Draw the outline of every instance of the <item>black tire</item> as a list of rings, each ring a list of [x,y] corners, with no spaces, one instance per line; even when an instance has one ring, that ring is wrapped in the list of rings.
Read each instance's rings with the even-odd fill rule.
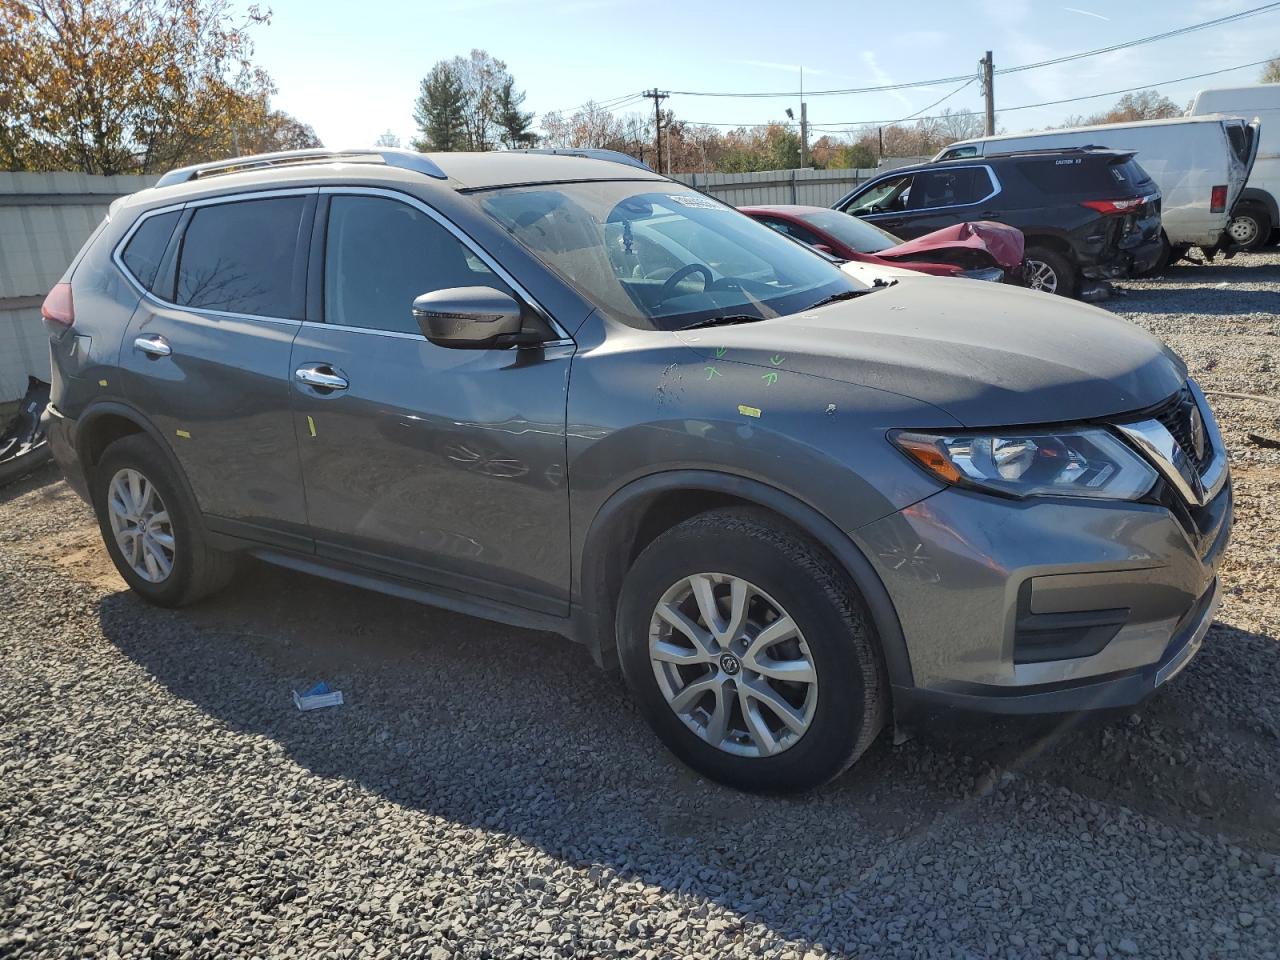
[[[835,778],[857,760],[872,743],[886,722],[888,692],[877,639],[861,600],[835,562],[819,546],[758,509],[734,508],[700,514],[662,534],[641,553],[624,580],[616,622],[621,671],[640,709],[656,733],[680,760],[709,778],[742,790],[790,793],[811,788]],[[799,627],[816,673],[817,696],[811,723],[793,744],[772,756],[743,757],[723,751],[692,731],[668,704],[656,678],[649,652],[649,629],[656,606],[666,591],[683,578],[710,571],[748,580],[778,602]]]
[[[1253,250],[1261,248],[1269,244],[1274,225],[1267,210],[1263,205],[1250,201],[1238,203],[1232,214],[1232,219],[1228,228],[1228,235],[1237,250]],[[1235,242],[1237,221],[1250,224],[1252,228],[1251,238],[1245,242]]]
[[[210,544],[197,508],[187,489],[164,454],[150,438],[136,433],[116,441],[105,450],[90,479],[92,498],[106,548],[119,573],[133,591],[150,603],[167,607],[185,606],[211,595],[226,586],[235,574],[236,555],[213,548]],[[123,469],[136,470],[153,485],[168,514],[174,542],[172,567],[166,578],[152,583],[139,575],[125,558],[112,530],[107,504],[111,481]]]
[[[1040,245],[1028,246],[1025,252],[1026,267],[1024,271],[1027,286],[1032,287],[1036,272],[1035,263],[1045,264],[1052,272],[1057,281],[1055,287],[1050,293],[1070,298],[1076,296],[1078,284],[1078,272],[1065,255],[1052,248]],[[1042,289],[1037,286],[1032,289]]]

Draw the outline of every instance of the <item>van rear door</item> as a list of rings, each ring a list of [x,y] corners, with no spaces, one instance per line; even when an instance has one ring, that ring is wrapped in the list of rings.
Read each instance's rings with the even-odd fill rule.
[[[1230,167],[1227,209],[1232,210],[1244,189],[1257,157],[1260,138],[1260,121],[1256,118],[1252,121],[1247,122],[1242,119],[1233,118],[1223,121],[1230,147]]]

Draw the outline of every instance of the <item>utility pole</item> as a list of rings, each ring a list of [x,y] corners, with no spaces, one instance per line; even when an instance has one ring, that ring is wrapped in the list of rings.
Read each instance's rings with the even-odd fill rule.
[[[799,69],[800,97],[800,132],[801,136],[800,155],[800,168],[807,167],[808,138],[807,105],[804,99],[803,84],[803,65]]]
[[[808,150],[807,145],[808,134],[807,113],[807,103],[801,101],[800,127],[801,133],[800,158],[800,164],[801,168],[807,168],[807,154]]]
[[[982,86],[985,99],[986,127],[986,136],[993,136],[995,132],[995,117],[993,79],[993,62],[992,51],[988,50],[980,63],[981,69]]]
[[[654,100],[655,110],[655,162],[656,172],[662,173],[662,147],[660,102],[669,95],[661,92],[655,87],[653,90],[645,91],[643,95]]]

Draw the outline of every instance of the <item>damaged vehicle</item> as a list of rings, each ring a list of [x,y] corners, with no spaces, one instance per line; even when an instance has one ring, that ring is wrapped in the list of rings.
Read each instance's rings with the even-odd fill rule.
[[[1174,677],[1197,652],[1214,616],[1233,506],[1227,454],[1206,400],[1175,353],[1142,330],[1104,311],[1005,284],[930,281],[861,283],[830,261],[712,198],[634,165],[578,156],[314,150],[247,157],[168,172],[155,187],[119,200],[43,304],[54,370],[49,440],[70,484],[93,505],[109,557],[134,593],[159,606],[190,604],[223,589],[246,558],[519,626],[560,633],[585,645],[600,667],[620,670],[641,712],[671,751],[703,775],[749,790],[801,790],[831,779],[855,762],[886,726],[928,721],[939,706],[1016,714],[1134,705]]]
[[[1074,148],[986,155],[972,160],[950,160],[894,169],[856,188],[835,204],[835,209],[857,216],[897,236],[913,239],[969,220],[998,221],[1020,230],[1025,238],[1024,283],[1031,288],[1075,298],[1094,283],[1145,272],[1158,263],[1166,250],[1161,230],[1161,195],[1156,185],[1134,159],[1132,151]]]
[[[1019,229],[994,222],[964,222],[929,233],[907,243],[885,230],[847,214],[827,208],[801,205],[740,206],[739,211],[783,233],[837,259],[905,269],[933,275],[1001,282],[1021,282],[1024,241]]]
[[[28,376],[28,387],[19,404],[18,410],[0,434],[0,487],[25,476],[47,463],[51,457],[43,419],[49,401],[51,385],[35,376]]]

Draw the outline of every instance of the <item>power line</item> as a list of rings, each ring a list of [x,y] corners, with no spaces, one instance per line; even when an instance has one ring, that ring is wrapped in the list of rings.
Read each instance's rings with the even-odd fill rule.
[[[1004,113],[1077,102],[1109,96],[1113,96],[1186,81],[1200,79],[1268,63],[1272,58],[1263,59],[1217,70],[1171,79],[1147,83],[1139,86],[1056,100],[998,108],[997,113]],[[910,119],[921,120],[944,119],[948,117],[983,116],[983,111],[964,111],[947,114],[896,119],[869,120],[817,123],[809,124],[814,129],[846,129],[859,126],[893,125]],[[681,120],[682,124],[727,127],[748,127],[768,125],[739,122],[719,122],[692,120]]]
[[[1001,75],[1052,66],[1159,41],[1260,15],[1280,8],[1280,2],[1272,2],[1254,8],[1153,35],[1042,61],[994,70],[994,74]],[[965,75],[864,87],[805,91],[805,97],[872,93],[957,83],[968,79]],[[747,93],[671,90],[672,94],[687,96],[745,98],[795,97],[799,95],[797,91],[751,92]]]
[[[979,79],[975,76],[970,78],[938,100],[922,108],[914,113],[894,122],[906,122],[904,121],[915,119],[926,111],[934,108],[957,94]]]

